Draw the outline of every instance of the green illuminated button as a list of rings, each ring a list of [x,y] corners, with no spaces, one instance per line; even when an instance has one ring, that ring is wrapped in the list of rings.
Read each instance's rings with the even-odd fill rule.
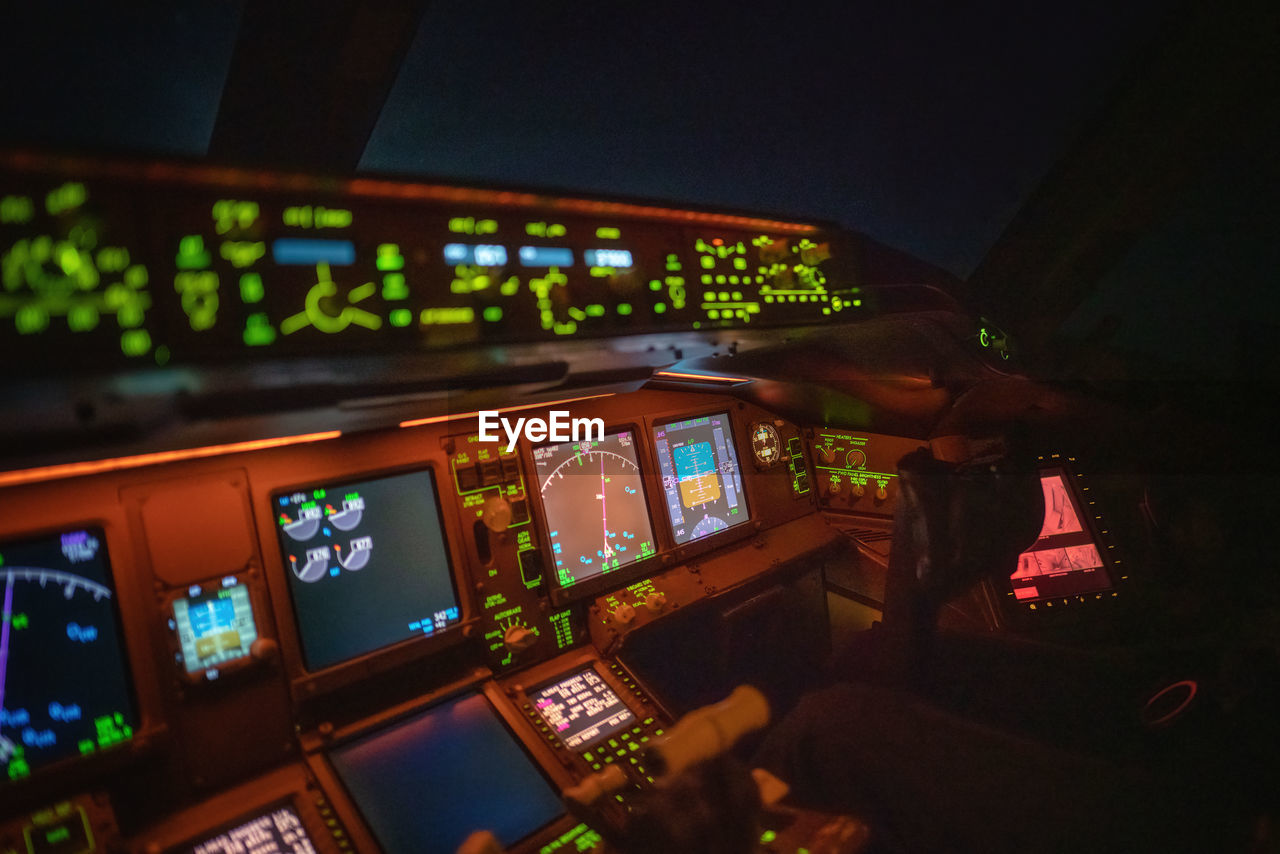
[[[623,741],[629,740],[631,736],[629,732],[627,733],[622,733],[620,737]]]
[[[619,742],[615,739],[611,738],[608,742],[609,746],[616,749],[620,746]]]
[[[591,764],[591,768],[596,771],[602,770],[603,766],[600,762],[595,762]]]
[[[585,751],[583,755],[584,760],[590,763],[594,761],[594,754],[590,751]]]
[[[648,726],[654,723],[655,719],[652,717],[648,717],[642,721],[644,726]]]
[[[603,760],[604,764],[610,764],[615,761],[615,757],[611,755],[606,755]]]
[[[642,731],[642,727],[640,726],[636,726],[630,731],[634,734],[640,734]]]
[[[628,747],[629,751],[633,752],[637,751],[640,747],[639,743],[635,742],[631,742]]]

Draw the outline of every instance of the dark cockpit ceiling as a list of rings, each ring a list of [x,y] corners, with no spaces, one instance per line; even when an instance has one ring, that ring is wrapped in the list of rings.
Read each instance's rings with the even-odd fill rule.
[[[1161,2],[1022,11],[993,4],[920,13],[898,7],[791,10],[770,15],[649,4],[635,11],[510,4],[485,9],[399,0],[386,3],[193,3],[141,12],[53,2],[5,12],[19,39],[2,93],[0,375],[0,854],[209,854],[252,840],[266,851],[451,852],[470,830],[487,829],[511,852],[616,851],[814,851],[843,833],[841,851],[874,850],[1244,850],[1276,845],[1277,582],[1271,541],[1276,467],[1266,389],[1276,387],[1273,214],[1276,131],[1269,6],[1214,10]],[[671,770],[678,718],[752,684],[774,708],[772,726],[698,771]],[[606,425],[599,442],[480,442],[478,411],[540,417],[560,408]],[[790,799],[742,813],[721,803],[701,844],[680,844],[681,815],[755,783],[737,760],[764,766],[793,786]],[[573,800],[620,768],[619,806]],[[719,721],[731,729],[754,706],[741,698]],[[1000,790],[1031,800],[1011,811]]]

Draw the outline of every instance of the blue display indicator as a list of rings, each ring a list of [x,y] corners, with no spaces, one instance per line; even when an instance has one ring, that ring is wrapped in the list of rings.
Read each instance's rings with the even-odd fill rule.
[[[570,248],[537,246],[522,246],[519,250],[519,258],[523,267],[569,267],[573,265],[573,252]]]
[[[492,244],[473,244],[451,243],[444,246],[444,258],[447,263],[454,264],[472,264],[488,267],[505,266],[509,257],[505,246]]]
[[[629,268],[633,267],[633,259],[632,254],[629,250],[613,249],[589,249],[584,252],[585,260],[588,266],[598,267]]]
[[[323,262],[333,265],[347,266],[355,263],[355,249],[352,241],[297,238],[283,238],[272,241],[272,252],[275,263],[283,265],[312,265]]]

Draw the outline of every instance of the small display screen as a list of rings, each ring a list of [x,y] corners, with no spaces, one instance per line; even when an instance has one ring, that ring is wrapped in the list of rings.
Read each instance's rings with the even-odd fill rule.
[[[36,538],[0,544],[0,782],[17,781],[58,760],[90,755],[131,739],[137,722],[104,534],[100,529],[76,529]]]
[[[452,854],[473,830],[492,831],[504,846],[512,845],[565,813],[560,798],[500,721],[483,695],[473,694],[432,709],[330,752],[329,759],[386,854]]]
[[[672,534],[676,544],[684,544],[745,523],[750,520],[729,416],[726,412],[655,426],[654,437]]]
[[[186,672],[192,673],[216,667],[245,658],[258,635],[248,588],[231,577],[220,589],[208,591],[196,586],[185,596],[174,600],[172,608],[175,629],[181,648]]]
[[[327,667],[412,637],[437,633],[460,621],[460,612],[441,520],[434,478],[429,470],[359,482],[312,488],[275,496],[274,500],[280,545],[285,556],[304,657],[309,670]]]
[[[1041,473],[1045,512],[1044,522],[1037,543],[1020,555],[1017,568],[1010,578],[1016,600],[1025,602],[1097,592],[1111,588],[1112,584],[1097,545],[1084,522],[1080,508],[1063,470],[1056,469]]]
[[[233,826],[193,843],[188,843],[171,850],[167,854],[316,854],[317,849],[304,827],[298,814],[290,802],[286,802],[265,809],[253,815],[236,821]]]
[[[578,750],[584,749],[633,723],[635,716],[593,667],[589,667],[559,679],[527,693],[539,715],[568,748]]]
[[[556,580],[560,587],[569,587],[656,554],[633,433],[625,430],[604,435],[603,439],[545,445],[534,449],[533,455],[553,553]]]

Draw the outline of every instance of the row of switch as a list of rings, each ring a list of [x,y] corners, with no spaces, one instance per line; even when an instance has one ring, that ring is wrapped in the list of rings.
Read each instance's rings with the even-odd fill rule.
[[[465,465],[455,465],[455,470],[459,492],[465,494],[481,488],[504,482],[519,482],[520,476],[518,458],[514,456],[507,456],[497,460],[491,460]]]

